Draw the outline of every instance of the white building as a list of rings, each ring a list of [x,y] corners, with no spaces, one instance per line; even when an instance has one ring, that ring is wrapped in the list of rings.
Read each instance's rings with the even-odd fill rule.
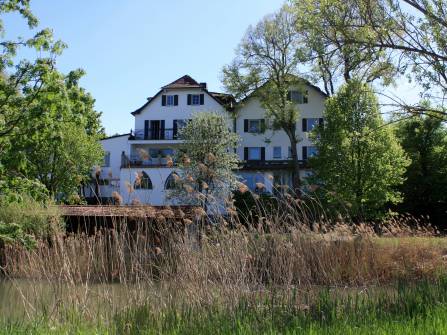
[[[138,202],[155,205],[163,205],[171,202],[166,197],[166,190],[170,187],[175,166],[170,166],[169,157],[172,157],[181,142],[177,138],[177,132],[196,111],[209,111],[221,113],[227,117],[229,127],[239,134],[242,140],[240,146],[236,149],[241,161],[241,169],[237,172],[248,187],[254,190],[257,182],[266,185],[266,191],[274,193],[273,184],[291,184],[290,142],[284,131],[265,130],[265,112],[256,97],[250,97],[237,105],[232,96],[208,91],[206,83],[199,83],[187,75],[163,87],[140,108],[131,113],[135,119],[135,128],[132,133],[105,138],[101,141],[106,154],[104,165],[99,172],[99,186],[90,188],[86,193],[86,197],[93,197],[96,192],[99,198],[110,198],[114,191],[120,194],[125,204]],[[325,94],[314,86],[308,83],[305,95],[292,90],[289,95],[293,101],[299,104],[301,118],[297,125],[297,133],[302,140],[298,145],[299,158],[303,167],[302,178],[306,173],[305,164],[307,157],[316,154],[307,132],[322,120]],[[144,182],[134,183],[138,175]]]

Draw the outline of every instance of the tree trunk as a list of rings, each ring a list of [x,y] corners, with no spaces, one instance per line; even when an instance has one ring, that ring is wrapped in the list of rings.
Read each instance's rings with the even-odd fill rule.
[[[297,145],[298,141],[295,134],[295,129],[292,130],[294,131],[289,131],[285,132],[288,134],[290,140],[291,146],[291,155],[293,167],[292,174],[292,185],[293,191],[297,198],[301,198],[301,190],[300,188],[301,184],[300,173],[300,168],[299,164],[298,155]]]

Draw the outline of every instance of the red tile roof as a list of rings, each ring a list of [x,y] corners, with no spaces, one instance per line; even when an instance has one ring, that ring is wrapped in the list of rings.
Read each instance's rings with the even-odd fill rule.
[[[174,81],[167,85],[162,87],[163,89],[172,88],[200,88],[201,86],[198,82],[188,75],[184,75],[184,76]]]

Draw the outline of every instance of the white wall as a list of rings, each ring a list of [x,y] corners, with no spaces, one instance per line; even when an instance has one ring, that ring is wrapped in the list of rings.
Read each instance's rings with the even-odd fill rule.
[[[195,89],[168,89],[150,102],[139,114],[135,115],[135,129],[144,129],[144,120],[165,120],[165,129],[173,129],[173,120],[184,119],[190,119],[195,112],[203,111],[223,113],[226,117],[228,114],[224,108],[212,97],[200,88]],[[204,105],[187,105],[187,94],[200,94],[204,94]],[[162,106],[162,94],[169,95],[178,95],[178,106]]]
[[[136,199],[143,204],[160,205],[165,205],[170,203],[169,199],[166,199],[165,183],[168,177],[174,169],[170,168],[127,168],[125,169],[121,169],[120,186],[120,194],[123,199],[123,204],[131,204],[134,199]],[[146,189],[134,189],[133,190],[137,174],[143,171],[146,173],[152,181],[153,189],[150,190]]]
[[[101,140],[101,144],[104,151],[110,153],[110,162],[109,166],[101,166],[99,167],[101,171],[100,178],[109,180],[109,185],[99,185],[99,197],[111,197],[113,191],[119,192],[120,188],[121,158],[122,151],[127,152],[129,135],[123,135],[121,136],[112,137]],[[95,196],[94,192],[95,188],[93,184],[89,187],[85,188],[85,193],[87,197],[91,197]],[[97,172],[95,167],[92,172],[93,175]]]
[[[248,99],[242,106],[237,109],[236,129],[242,140],[241,144],[237,150],[241,160],[244,160],[244,147],[265,147],[265,160],[274,160],[273,155],[273,147],[277,146],[281,146],[282,159],[288,159],[288,148],[290,145],[290,140],[284,131],[280,130],[275,131],[267,130],[262,134],[244,133],[244,119],[265,119],[265,111],[257,98],[253,97]],[[312,144],[308,137],[308,133],[302,133],[302,118],[319,118],[323,117],[324,103],[324,96],[313,87],[308,86],[308,103],[297,105],[300,110],[300,116],[297,122],[297,134],[302,140],[298,145],[298,158],[302,160],[302,146],[311,146]]]

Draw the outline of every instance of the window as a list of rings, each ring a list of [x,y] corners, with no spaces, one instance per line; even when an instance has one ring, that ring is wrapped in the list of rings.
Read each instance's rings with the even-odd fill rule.
[[[190,105],[204,105],[204,94],[188,94],[187,97],[187,104]]]
[[[191,105],[200,105],[200,95],[198,94],[195,94],[191,95]]]
[[[261,160],[261,148],[259,147],[249,147],[248,150],[248,155],[247,159],[250,160]]]
[[[295,90],[292,90],[288,92],[288,100],[294,102],[298,104],[304,104],[308,103],[308,94],[307,90],[304,92],[299,91]]]
[[[149,153],[151,158],[156,158],[160,157],[160,150],[158,149],[149,149]]]
[[[318,152],[316,147],[314,146],[308,146],[307,149],[307,156],[310,157],[316,156]]]
[[[108,152],[105,152],[103,164],[102,166],[105,167],[109,167],[110,165],[110,152],[106,151]]]
[[[162,106],[177,106],[178,104],[178,95],[162,95]]]
[[[323,123],[323,119],[321,118],[303,118],[302,121],[302,131],[305,132],[309,132],[313,130],[317,125],[322,125]]]
[[[177,128],[180,129],[181,129],[186,126],[186,125],[189,120],[187,119],[178,119],[180,120],[175,120],[177,124]]]
[[[273,147],[273,158],[278,159],[280,159],[282,157],[281,148],[280,146],[277,146]]]
[[[166,157],[170,156],[171,158],[174,154],[174,150],[170,148],[166,148],[168,149],[161,149],[160,152],[162,157]]]
[[[244,122],[244,132],[253,133],[261,133],[264,131],[265,125],[265,121],[262,119],[245,119]]]
[[[257,186],[261,186],[265,184],[265,179],[263,174],[259,173],[244,173],[242,176],[243,180],[241,181],[252,191],[264,191],[266,190]]]
[[[163,158],[168,156],[172,157],[174,154],[174,150],[170,148],[162,149],[157,149],[153,148],[155,149],[149,149],[149,153],[151,158]]]
[[[134,189],[152,189],[153,187],[150,177],[143,171],[138,173],[137,174],[134,184]]]
[[[318,154],[318,151],[316,147],[314,146],[303,146],[302,149],[302,158],[303,160],[307,160],[310,157],[312,157]]]
[[[167,104],[165,105],[170,106],[174,106],[174,96],[172,95],[167,95]]]
[[[168,177],[166,180],[165,185],[165,189],[167,190],[176,188],[176,184],[179,179],[180,178],[176,172],[172,172]]]

